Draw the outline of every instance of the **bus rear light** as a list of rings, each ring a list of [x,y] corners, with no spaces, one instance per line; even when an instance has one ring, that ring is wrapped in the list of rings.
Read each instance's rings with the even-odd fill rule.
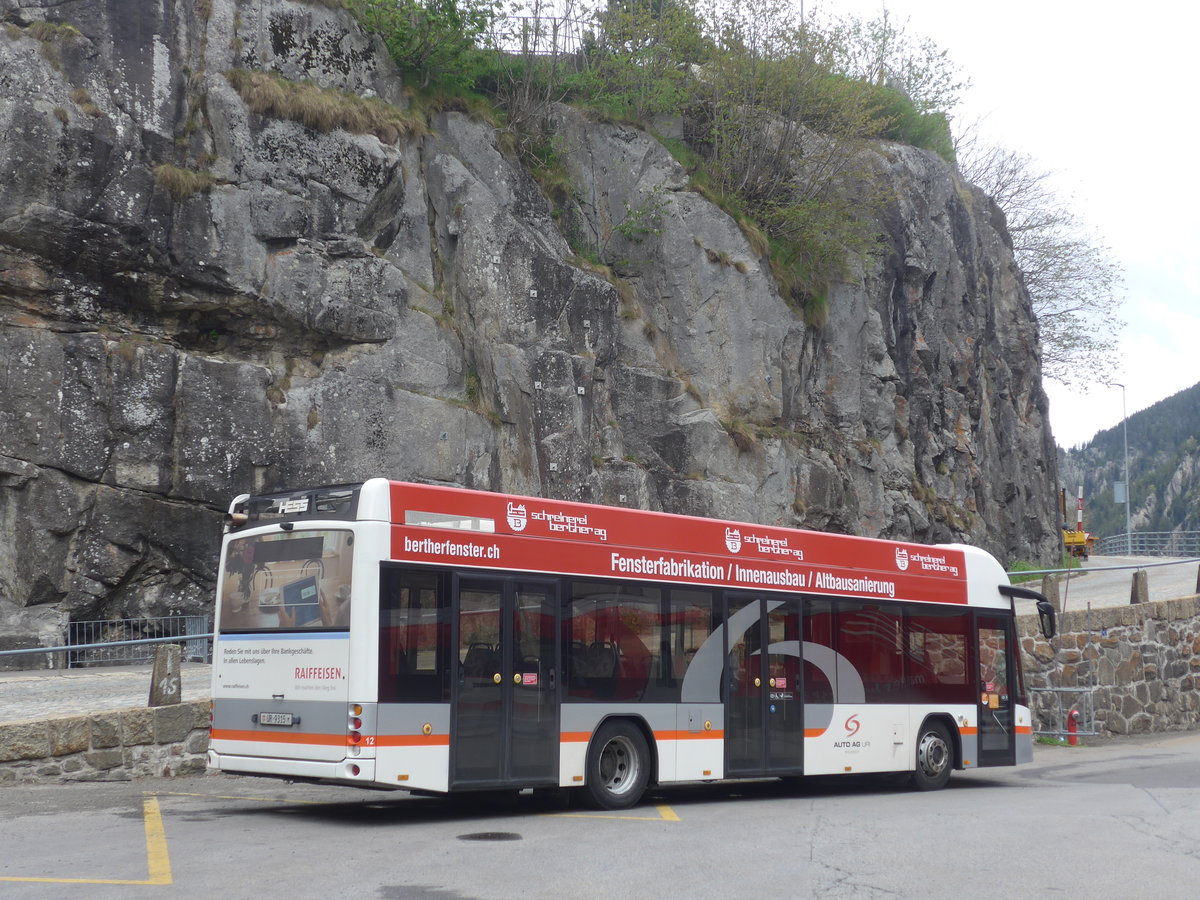
[[[363,709],[362,705],[358,704],[352,704],[351,711],[353,716],[361,716]]]
[[[359,730],[362,726],[362,722],[361,718],[356,717],[351,720],[351,728],[355,730]]]
[[[361,742],[362,738],[361,733],[357,731],[350,731],[349,737],[351,744],[357,745]]]
[[[353,776],[358,776],[361,771],[360,767],[356,764],[352,764],[350,767],[350,774]]]

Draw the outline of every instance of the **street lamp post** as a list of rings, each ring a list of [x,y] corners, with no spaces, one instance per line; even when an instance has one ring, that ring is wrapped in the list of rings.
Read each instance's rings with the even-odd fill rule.
[[[1124,383],[1108,382],[1108,386],[1114,386],[1122,388],[1123,431],[1124,447],[1124,471],[1125,491],[1127,556],[1132,556],[1131,513],[1130,509],[1131,495],[1131,487],[1129,479],[1129,465],[1128,446],[1126,392]]]

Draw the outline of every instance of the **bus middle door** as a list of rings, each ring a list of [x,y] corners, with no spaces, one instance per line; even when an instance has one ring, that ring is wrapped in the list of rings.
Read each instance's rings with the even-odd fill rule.
[[[769,600],[748,594],[725,594],[726,652],[725,684],[726,776],[803,773],[803,707],[800,680],[800,616],[798,600]]]

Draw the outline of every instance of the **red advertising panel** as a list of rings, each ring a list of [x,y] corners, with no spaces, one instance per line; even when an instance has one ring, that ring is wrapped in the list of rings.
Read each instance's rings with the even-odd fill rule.
[[[392,483],[393,557],[400,560],[534,572],[718,585],[731,587],[966,604],[965,562],[960,550],[610,507],[400,483]],[[436,518],[442,527],[423,527]]]

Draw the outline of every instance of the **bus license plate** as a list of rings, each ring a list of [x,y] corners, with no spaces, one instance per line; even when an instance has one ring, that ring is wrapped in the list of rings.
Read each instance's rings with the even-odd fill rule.
[[[293,726],[293,715],[289,713],[263,712],[258,715],[259,724],[265,725],[286,726]]]

